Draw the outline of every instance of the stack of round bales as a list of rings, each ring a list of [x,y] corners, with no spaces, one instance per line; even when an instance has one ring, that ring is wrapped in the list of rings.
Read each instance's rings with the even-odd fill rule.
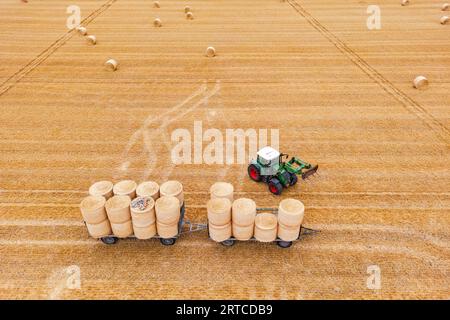
[[[224,182],[215,182],[210,188],[210,199],[207,204],[209,235],[214,241],[221,242],[231,238],[232,234],[232,223],[231,225],[232,218],[231,209],[234,196],[234,188],[232,184]]]
[[[138,197],[131,201],[130,208],[132,220],[134,235],[139,239],[149,239],[155,236],[157,231],[156,230],[155,200],[151,197],[147,197]]]
[[[106,199],[102,196],[92,196],[92,195],[83,199],[80,205],[81,212],[89,233],[93,238],[99,238],[110,235],[112,231],[105,209]]]
[[[210,238],[217,242],[221,242],[229,239],[232,235],[232,225],[231,221],[232,217],[231,210],[232,205],[230,200],[227,198],[212,198],[207,202],[208,225]]]
[[[304,205],[301,201],[294,199],[285,199],[280,202],[278,210],[278,236],[281,240],[286,241],[293,241],[298,239],[304,215]]]
[[[137,185],[135,181],[131,180],[123,180],[118,182],[114,185],[113,190],[114,195],[127,196],[131,197],[129,198],[133,200],[136,196],[136,189]]]
[[[159,187],[158,183],[157,183],[153,181],[146,181],[139,184],[136,189],[136,195],[139,197],[150,197],[154,200],[156,201],[160,196],[160,190],[159,192],[160,187]]]
[[[244,241],[252,238],[254,233],[254,229],[256,213],[256,205],[254,201],[250,199],[246,198],[239,198],[233,202],[232,207],[232,232],[234,237],[238,240]]]
[[[98,181],[91,185],[89,189],[89,194],[92,196],[102,196],[107,200],[113,196],[113,183],[110,181]]]
[[[133,231],[130,208],[131,198],[127,195],[115,195],[107,201],[105,205],[107,214],[110,221],[113,234],[120,238],[125,238],[131,236],[133,233]]]
[[[178,181],[174,180],[170,180],[166,182],[165,182],[161,185],[159,190],[161,198],[163,196],[168,196],[175,197],[179,200],[179,204],[181,208],[184,204],[184,200],[183,185]]]
[[[157,232],[159,236],[166,239],[175,237],[178,233],[178,225],[180,217],[180,203],[179,199],[173,196],[162,196],[156,200],[155,205],[156,220],[157,228]]]

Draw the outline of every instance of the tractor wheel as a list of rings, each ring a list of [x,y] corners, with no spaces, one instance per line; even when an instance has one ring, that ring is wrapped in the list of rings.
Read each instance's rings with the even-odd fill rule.
[[[290,176],[290,186],[291,186],[295,185],[298,181],[298,178],[296,174],[295,173],[291,173]]]
[[[107,237],[102,237],[101,240],[104,244],[111,245],[115,244],[118,240],[118,238],[113,236],[105,236]]]
[[[283,187],[280,182],[277,178],[272,178],[269,182],[269,188],[270,192],[276,195],[280,195],[282,193]]]
[[[261,177],[260,171],[258,167],[256,165],[252,164],[251,163],[248,167],[248,174],[249,176],[253,181],[260,182],[262,178]]]

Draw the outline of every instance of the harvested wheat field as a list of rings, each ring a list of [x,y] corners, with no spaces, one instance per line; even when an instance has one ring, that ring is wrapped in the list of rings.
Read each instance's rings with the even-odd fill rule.
[[[381,13],[381,30],[369,30],[366,23],[370,2],[353,0],[159,0],[159,7],[146,0],[1,0],[0,13],[0,298],[81,299],[164,299],[331,299],[450,298],[450,23],[441,24],[442,0],[413,0],[405,7],[399,1],[377,0]],[[305,205],[304,226],[319,230],[284,250],[271,243],[240,242],[229,248],[209,240],[206,230],[182,235],[173,246],[162,246],[157,239],[145,240],[125,239],[110,247],[89,237],[78,206],[92,183],[102,180],[118,181],[123,179],[164,181],[177,180],[183,183],[187,215],[193,222],[205,222],[210,185],[219,180],[234,184],[234,196],[254,199],[258,206],[277,206],[281,198],[299,198]],[[265,185],[249,180],[246,162],[226,165],[204,163],[201,158],[191,164],[173,164],[171,134],[178,129],[188,129],[194,139],[194,122],[201,122],[204,131],[212,127],[225,135],[226,129],[268,129],[279,130],[279,151],[319,164],[318,175],[284,191],[280,198],[271,194]],[[68,6],[76,3],[81,9],[81,24],[96,40],[95,45],[66,24]],[[426,89],[413,88],[413,80],[422,74],[430,82]],[[370,286],[373,267],[381,272],[380,287]],[[118,62],[115,71],[104,66],[109,58]],[[69,285],[77,273],[81,278],[77,286]],[[192,19],[186,16],[185,5],[193,13]]]

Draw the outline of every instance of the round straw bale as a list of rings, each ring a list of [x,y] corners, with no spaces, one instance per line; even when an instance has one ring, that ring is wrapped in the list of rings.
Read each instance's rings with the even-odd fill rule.
[[[227,225],[218,226],[211,223],[208,224],[209,230],[209,235],[211,239],[217,242],[221,242],[230,239],[232,235],[232,227],[231,223],[225,224]]]
[[[216,51],[214,47],[211,46],[206,49],[206,53],[205,53],[207,57],[214,57],[216,55]]]
[[[154,22],[153,23],[155,27],[161,27],[162,25],[162,23],[160,19],[159,18],[155,18]]]
[[[97,224],[107,219],[105,208],[106,199],[102,196],[94,196],[90,195],[92,196],[85,197],[80,204],[80,208],[84,221],[91,224]]]
[[[89,189],[89,194],[93,196],[102,196],[108,199],[113,196],[113,183],[110,181],[98,181],[91,185]]]
[[[118,62],[114,59],[108,59],[110,60],[106,61],[105,66],[109,69],[113,71],[117,70],[118,64]]]
[[[134,234],[133,233],[132,221],[130,220],[122,223],[112,223],[111,221],[111,227],[114,235],[115,235],[120,238],[125,238],[130,236]]]
[[[281,201],[279,205],[278,212],[278,221],[283,224],[287,226],[292,226],[292,227],[301,225],[304,215],[304,205],[300,200],[292,199],[288,198]]]
[[[189,6],[185,6],[184,10],[185,12],[186,13],[191,12],[191,8]]]
[[[257,240],[263,242],[271,242],[275,240],[277,236],[277,226],[278,224],[276,215],[269,213],[261,213],[256,216],[255,221],[255,230],[254,235]]]
[[[154,207],[156,202],[150,197],[138,197],[132,201],[130,205],[130,209],[132,218],[133,226],[144,227],[155,223],[156,219],[155,211]]]
[[[91,36],[87,36],[86,39],[89,44],[95,45],[97,43],[96,38],[94,35],[89,35]]]
[[[238,240],[242,241],[246,241],[252,238],[254,233],[254,223],[251,224],[246,226],[241,226],[233,222],[232,225],[232,233],[234,237]]]
[[[149,239],[155,236],[157,232],[156,226],[156,222],[154,223],[144,227],[139,227],[133,224],[133,228],[134,234],[135,235],[137,239],[141,239],[144,240]]]
[[[159,1],[154,1],[153,6],[156,8],[160,8],[160,4]]]
[[[287,226],[282,223],[279,220],[278,225],[278,230],[277,235],[281,240],[286,241],[293,241],[297,239],[298,239],[300,233],[301,227],[301,225],[295,226]]]
[[[441,11],[448,11],[450,7],[450,4],[449,3],[445,3],[443,4],[441,9],[443,10]]]
[[[193,20],[194,18],[194,16],[192,12],[187,12],[186,14],[186,18],[189,20]]]
[[[234,188],[232,184],[225,182],[215,182],[210,188],[210,192],[211,198],[226,198],[230,200],[230,202],[233,202],[233,198]]]
[[[156,216],[158,222],[168,225],[176,224],[180,217],[180,203],[177,197],[170,196],[162,196],[156,200],[155,205]]]
[[[128,196],[132,199],[136,198],[136,189],[137,185],[135,181],[131,180],[123,180],[116,183],[113,188],[113,193],[116,195],[124,195]]]
[[[174,180],[170,180],[165,182],[160,186],[160,195],[163,196],[172,196],[178,198],[181,207],[184,203],[184,199],[183,186],[179,181]]]
[[[207,203],[207,209],[208,221],[213,224],[219,226],[231,223],[231,203],[229,199],[225,198],[212,198]]]
[[[131,220],[130,204],[131,200],[129,196],[121,195],[116,195],[107,200],[105,206],[107,215],[111,223],[119,224]]]
[[[409,0],[402,0],[401,3],[402,6],[406,6],[409,5],[410,1],[409,3]]]
[[[178,233],[178,223],[165,224],[159,221],[158,220],[156,224],[157,226],[157,232],[160,237],[165,238],[170,238],[175,237]]]
[[[440,23],[443,25],[447,24],[449,21],[449,17],[447,16],[442,16],[440,20]]]
[[[416,89],[422,89],[427,87],[429,83],[427,78],[423,76],[418,76],[414,79],[413,84]]]
[[[76,30],[79,34],[84,36],[87,35],[87,28],[80,26],[76,28]]]
[[[153,181],[146,181],[141,183],[137,186],[136,192],[137,196],[144,197],[152,197],[155,201],[159,198],[160,194],[159,189],[160,189],[159,184]]]
[[[107,218],[105,220],[99,223],[95,224],[91,224],[86,222],[86,226],[90,235],[94,238],[99,238],[111,235],[112,231],[110,223]]]
[[[233,202],[232,207],[232,220],[234,224],[241,226],[246,226],[253,225],[255,220],[256,212],[256,204],[253,200],[246,198],[239,198]]]

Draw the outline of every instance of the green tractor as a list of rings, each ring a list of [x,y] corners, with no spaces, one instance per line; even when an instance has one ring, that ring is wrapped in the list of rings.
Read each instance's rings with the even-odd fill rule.
[[[270,192],[276,195],[280,195],[283,189],[296,184],[298,180],[297,175],[300,175],[303,180],[316,173],[319,165],[312,165],[300,159],[293,157],[288,161],[289,155],[280,153],[276,150],[270,147],[265,147],[258,151],[256,160],[252,160],[248,167],[248,173],[250,178],[255,181],[258,182],[262,181],[268,184]]]

